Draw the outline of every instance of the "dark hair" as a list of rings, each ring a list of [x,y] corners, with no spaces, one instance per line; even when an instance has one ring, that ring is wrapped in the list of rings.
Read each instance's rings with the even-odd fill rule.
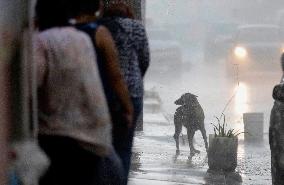
[[[115,1],[111,3],[106,7],[105,6],[104,17],[121,17],[134,19],[134,15],[133,11],[125,2],[119,1]]]
[[[68,22],[71,17],[70,7],[68,5],[70,0],[37,0],[37,2],[35,8],[36,23],[40,31],[50,28],[55,27],[59,27],[68,25]]]
[[[99,11],[100,5],[100,1],[102,0],[71,0],[72,12],[72,16],[76,16],[88,14],[86,15],[94,15],[94,14],[98,9]]]

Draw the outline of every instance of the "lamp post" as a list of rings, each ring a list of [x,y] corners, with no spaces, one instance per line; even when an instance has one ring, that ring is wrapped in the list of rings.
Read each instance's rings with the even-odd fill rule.
[[[22,44],[24,31],[28,26],[28,13],[29,1],[25,0],[21,1],[17,0],[12,1],[10,0],[2,0],[0,4],[1,11],[0,16],[0,36],[1,40],[0,47],[0,89],[1,87],[0,96],[0,118],[1,122],[0,127],[0,149],[1,153],[0,158],[0,184],[7,184],[8,166],[8,151],[11,145],[11,141],[19,140],[25,136],[26,132],[25,133],[26,128],[23,120],[24,118],[23,93],[22,72],[23,62],[22,64],[23,49]]]

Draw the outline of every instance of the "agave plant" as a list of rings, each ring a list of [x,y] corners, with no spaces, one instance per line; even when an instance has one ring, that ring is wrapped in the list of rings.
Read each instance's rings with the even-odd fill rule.
[[[241,134],[246,132],[235,131],[235,129],[227,129],[226,126],[227,128],[226,116],[222,113],[221,117],[219,118],[215,116],[216,120],[217,120],[217,124],[210,123],[213,125],[214,129],[214,131],[215,137],[228,137],[233,138],[231,137],[236,137]]]

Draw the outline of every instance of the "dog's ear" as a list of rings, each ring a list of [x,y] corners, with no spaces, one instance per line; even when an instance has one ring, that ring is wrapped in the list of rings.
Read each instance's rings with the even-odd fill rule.
[[[182,105],[183,103],[182,104],[183,100],[182,102],[182,97],[178,98],[177,100],[175,100],[174,104],[178,105]]]

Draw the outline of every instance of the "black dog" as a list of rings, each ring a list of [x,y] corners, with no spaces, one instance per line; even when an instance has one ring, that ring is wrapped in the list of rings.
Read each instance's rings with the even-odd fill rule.
[[[179,149],[179,136],[182,130],[182,126],[186,127],[187,129],[188,140],[190,149],[190,157],[194,156],[196,153],[200,153],[200,151],[196,150],[193,145],[193,139],[194,135],[197,130],[200,130],[202,134],[204,140],[206,151],[208,151],[208,145],[205,127],[204,126],[204,120],[205,118],[203,110],[197,99],[197,96],[190,93],[185,93],[177,100],[175,102],[176,105],[180,105],[176,110],[174,117],[175,131],[174,138],[176,142],[176,153],[178,156],[180,152]]]

